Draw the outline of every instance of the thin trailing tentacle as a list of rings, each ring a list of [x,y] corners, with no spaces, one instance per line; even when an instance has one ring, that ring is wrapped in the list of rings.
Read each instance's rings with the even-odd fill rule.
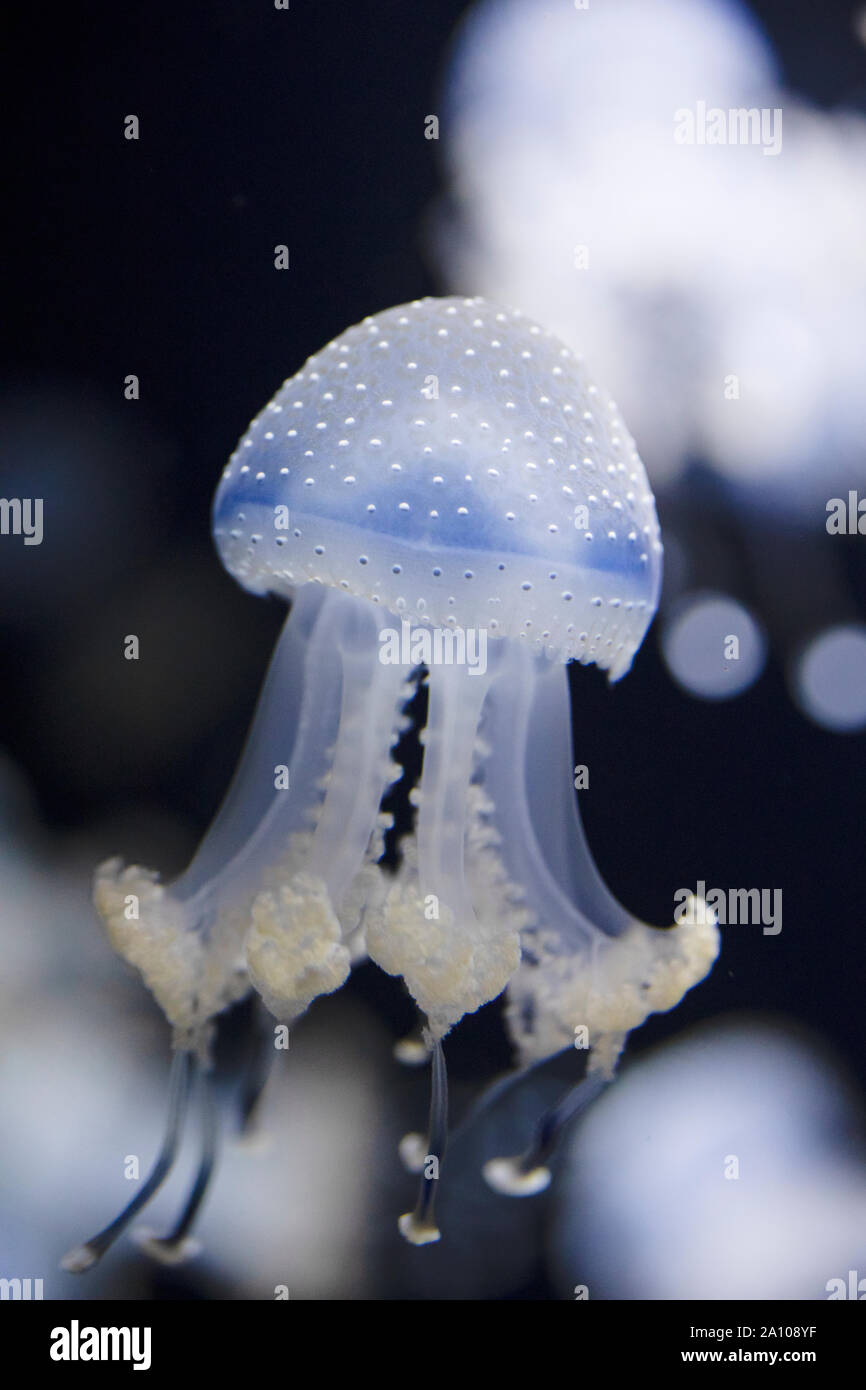
[[[567,1125],[592,1103],[610,1082],[597,1074],[585,1078],[565,1094],[556,1105],[547,1110],[538,1121],[531,1144],[523,1154],[513,1157],[492,1159],[484,1165],[483,1172],[488,1184],[497,1192],[513,1196],[532,1195],[545,1189],[549,1184],[551,1176],[548,1161],[554,1152]]]
[[[237,1124],[240,1135],[247,1138],[254,1130],[259,1104],[270,1075],[275,1055],[274,1038],[266,1012],[259,1001],[255,998],[251,1033],[252,1039],[248,1057],[243,1069],[237,1104]]]
[[[433,1040],[431,1064],[432,1075],[430,1112],[425,1160],[419,1186],[418,1196],[414,1210],[400,1217],[399,1228],[405,1239],[411,1244],[420,1245],[438,1241],[441,1234],[435,1222],[435,1198],[447,1142],[448,1116],[448,1089],[446,1064],[441,1040]]]
[[[174,1164],[182,1135],[188,1104],[191,1081],[197,1069],[197,1062],[191,1053],[179,1049],[174,1055],[170,1076],[168,1115],[163,1143],[154,1165],[146,1181],[134,1197],[112,1222],[83,1244],[70,1250],[61,1260],[61,1268],[71,1272],[82,1272],[95,1265],[152,1198],[169,1174]]]
[[[194,1256],[200,1249],[200,1244],[189,1235],[206,1195],[215,1166],[218,1146],[218,1128],[212,1078],[210,1074],[200,1070],[198,1078],[198,1099],[201,1141],[201,1157],[192,1188],[177,1221],[166,1236],[159,1237],[145,1227],[135,1233],[136,1241],[144,1251],[163,1263],[171,1264],[180,1263]]]

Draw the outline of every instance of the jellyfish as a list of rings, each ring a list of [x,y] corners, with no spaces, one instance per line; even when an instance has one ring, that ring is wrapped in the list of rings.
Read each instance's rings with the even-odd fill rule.
[[[173,1028],[175,1056],[166,1140],[150,1180],[114,1223],[70,1255],[67,1267],[86,1268],[124,1230],[171,1169],[191,1091],[202,1094],[202,1161],[193,1191],[174,1230],[147,1247],[163,1259],[182,1256],[213,1165],[215,1127],[207,1083],[215,1020],[230,1004],[254,990],[276,1020],[293,1025],[318,996],[338,989],[363,955],[402,980],[419,1008],[432,1079],[426,1154],[443,1158],[447,1134],[447,1079],[442,1040],[461,1018],[508,990],[510,1028],[524,1065],[572,1044],[578,1024],[591,1031],[589,1087],[610,1078],[626,1034],[653,1010],[670,1008],[712,967],[718,934],[699,914],[667,930],[636,923],[609,895],[592,864],[573,800],[567,665],[595,663],[615,681],[626,673],[656,610],[662,550],[653,499],[640,458],[613,402],[591,381],[581,359],[537,323],[478,298],[426,298],[367,317],[310,358],[254,419],[225,469],[213,503],[213,531],[221,561],[247,591],[290,601],[239,767],[223,805],[187,870],[168,886],[152,871],[110,860],[96,872],[95,900],[115,949],[141,973]],[[429,686],[420,781],[411,795],[415,821],[400,840],[396,874],[383,864],[384,835],[392,823],[381,803],[403,771],[393,758],[419,678]],[[439,1238],[433,1209],[438,1165],[422,1175],[416,1208],[399,1219],[403,1236],[417,1246]],[[532,1187],[539,1163],[513,1160],[501,1191]]]

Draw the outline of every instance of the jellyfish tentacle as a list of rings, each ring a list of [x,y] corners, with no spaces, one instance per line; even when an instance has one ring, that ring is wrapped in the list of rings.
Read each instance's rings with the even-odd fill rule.
[[[399,1230],[408,1242],[415,1245],[423,1245],[440,1240],[440,1233],[435,1221],[435,1199],[447,1142],[448,1118],[448,1094],[447,1071],[441,1040],[436,1039],[432,1041],[431,1068],[431,1098],[426,1153],[424,1158],[415,1208],[398,1219]]]
[[[383,908],[367,932],[370,957],[389,973],[401,975],[427,1019],[432,1036],[441,1037],[463,1016],[499,994],[519,962],[519,935],[510,922],[475,910],[466,876],[466,839],[471,821],[468,796],[480,715],[491,680],[491,670],[473,675],[466,665],[437,664],[431,667],[429,704],[415,834],[404,852],[406,869],[389,891]],[[499,653],[494,650],[491,666],[496,666]]]
[[[255,995],[254,1002],[250,1049],[243,1070],[237,1104],[236,1121],[239,1138],[238,1142],[242,1143],[254,1134],[256,1118],[261,1099],[269,1078],[275,1057],[274,1036],[265,1009]]]
[[[303,696],[311,681],[301,678],[314,629],[328,591],[321,586],[305,585],[298,592],[271,657],[241,757],[225,797],[189,865],[173,886],[173,893],[186,900],[220,876],[250,841],[252,828],[257,827],[279,794],[274,788],[274,765],[278,753],[280,762],[289,765],[298,741]]]
[[[409,693],[405,689],[405,672],[400,666],[380,661],[379,624],[374,610],[362,600],[342,596],[342,625],[338,642],[342,665],[342,696],[339,730],[324,804],[315,829],[307,869],[311,875],[322,877],[327,884],[333,904],[340,906],[362,862],[388,782],[403,772],[387,755],[403,723],[402,707]]]
[[[499,994],[519,962],[519,937],[509,921],[476,914],[466,876],[466,843],[471,832],[470,783],[473,773],[479,721],[492,678],[489,671],[471,674],[467,666],[442,664],[432,667],[416,830],[408,859],[411,869],[389,892],[383,912],[372,921],[367,941],[371,957],[388,972],[401,975],[427,1018],[433,1047],[429,1155],[442,1157],[447,1121],[447,1074],[440,1039],[459,1018]],[[415,1211],[401,1218],[400,1229],[407,1240],[418,1245],[439,1238],[432,1214],[434,1180],[424,1176]]]
[[[472,755],[481,710],[487,690],[487,677],[471,677],[465,667],[444,666],[431,669],[429,710],[424,739],[424,751],[418,819],[418,870],[422,897],[434,892],[456,914],[473,916],[464,877],[465,797],[472,770]]]
[[[610,1082],[609,1078],[596,1074],[585,1077],[573,1087],[552,1107],[545,1112],[537,1123],[532,1141],[524,1153],[515,1157],[490,1159],[483,1167],[483,1174],[490,1187],[503,1195],[518,1196],[534,1195],[549,1186],[551,1174],[547,1165],[568,1125],[600,1095]]]
[[[523,958],[509,985],[506,1017],[523,1061],[548,1056],[576,1042],[578,1028],[587,1030],[582,1045],[590,1047],[589,1071],[611,1076],[628,1032],[653,1012],[669,1009],[708,972],[718,951],[718,932],[711,914],[692,912],[672,928],[654,928],[637,920],[616,902],[593,865],[570,789],[563,789],[572,758],[566,674],[512,645],[491,693],[482,732],[488,748],[502,747],[507,738],[515,756],[510,761],[488,754],[479,772],[492,805],[491,817],[499,838],[499,855],[521,891],[530,919],[522,934]],[[570,834],[567,846],[550,820],[558,806]],[[538,826],[552,833],[539,838]],[[555,776],[558,757],[563,771]]]
[[[201,1140],[201,1157],[193,1184],[186,1202],[174,1225],[167,1235],[160,1237],[145,1227],[133,1233],[136,1242],[146,1253],[163,1263],[172,1264],[184,1262],[199,1252],[200,1244],[189,1236],[205,1197],[215,1168],[218,1142],[217,1116],[211,1074],[200,1068],[198,1076],[198,1099]]]
[[[573,756],[572,719],[568,667],[544,661],[537,664],[528,723],[525,760],[525,782],[530,821],[536,842],[543,853],[546,866],[566,895],[580,910],[584,916],[607,936],[619,936],[633,919],[611,892],[595,865],[584,831],[572,774]]]
[[[224,819],[220,812],[206,855],[196,856],[188,871],[171,885],[160,884],[157,873],[111,859],[98,868],[93,897],[116,950],[140,972],[175,1030],[175,1044],[207,1054],[209,1020],[250,989],[242,948],[255,898],[267,873],[280,877],[286,856],[300,859],[322,793],[321,782],[328,768],[328,743],[336,738],[340,710],[339,687],[340,660],[332,644],[331,596],[325,590],[319,602],[307,601],[295,606],[285,623],[271,662],[266,695],[254,718],[247,756],[232,791]],[[293,725],[284,726],[279,691],[289,691]],[[261,819],[248,821],[241,808],[245,794],[253,811]],[[288,787],[276,786],[276,771],[288,766]],[[213,877],[202,880],[208,864],[219,864]],[[132,918],[127,910],[131,897],[137,906]]]
[[[470,1106],[458,1126],[452,1131],[451,1138],[452,1145],[462,1140],[493,1107],[519,1085],[526,1081],[535,1070],[544,1064],[547,1059],[537,1059],[524,1066],[516,1067],[497,1077],[485,1087]]]
[[[177,1050],[173,1055],[169,1085],[169,1099],[166,1128],[162,1145],[151,1172],[142,1187],[111,1223],[81,1245],[69,1251],[61,1261],[61,1268],[71,1272],[83,1272],[95,1265],[155,1194],[167,1177],[174,1164],[182,1135],[188,1103],[191,1081],[197,1067],[193,1054],[185,1050]]]
[[[256,763],[265,790],[266,810],[251,823],[252,829],[231,857],[224,856],[219,873],[199,890],[194,899],[202,916],[213,902],[239,900],[246,893],[257,890],[265,875],[280,874],[295,835],[310,835],[323,797],[323,784],[330,775],[339,728],[341,705],[341,661],[337,638],[340,630],[338,595],[324,592],[304,647],[301,666],[288,664],[298,652],[297,631],[289,614],[271,663],[277,667],[278,688],[300,687],[300,698],[292,701],[297,711],[293,726],[287,724],[286,713],[277,700],[268,700],[254,721],[255,743],[263,750]],[[175,887],[187,897],[186,874]],[[277,787],[277,768],[287,768]],[[299,623],[308,616],[301,612]]]
[[[152,872],[108,862],[97,875],[95,896],[116,948],[139,969],[174,1026],[177,1043],[207,1051],[201,1037],[210,1018],[250,989],[249,954],[254,956],[253,985],[262,979],[262,934],[325,932],[296,961],[297,969],[310,975],[293,999],[292,1018],[318,994],[340,986],[351,964],[337,916],[378,827],[379,806],[393,768],[387,755],[406,698],[402,670],[376,661],[376,617],[356,598],[324,589],[294,606],[279,639],[239,774],[202,850],[175,884],[163,887]],[[127,921],[126,903],[131,892],[141,900],[139,919]]]
[[[548,795],[554,808],[562,812],[561,775],[556,775],[555,756],[564,757],[564,773],[571,765],[571,749],[562,749],[562,729],[554,724],[549,732],[535,721],[533,705],[539,682],[535,660],[527,647],[512,642],[507,651],[497,680],[493,684],[485,707],[482,733],[486,754],[478,774],[492,804],[490,813],[500,841],[499,853],[511,879],[519,886],[536,922],[556,923],[559,934],[587,947],[598,928],[567,893],[563,883],[551,871],[536,824],[531,815],[527,785],[529,764],[537,748],[542,753],[544,778],[531,772],[541,803]],[[545,813],[542,824],[551,831],[555,847],[563,832],[553,813]],[[564,667],[559,666],[553,674],[565,683]],[[561,852],[555,857],[563,865],[567,856]]]
[[[319,780],[319,803],[308,832],[297,840],[292,854],[283,857],[278,871],[265,874],[250,909],[250,924],[244,943],[249,977],[271,1013],[290,1023],[320,994],[335,991],[346,979],[352,966],[351,936],[358,926],[365,894],[352,891],[369,860],[380,856],[382,827],[379,808],[389,782],[401,773],[387,752],[398,737],[408,692],[403,668],[379,661],[376,616],[356,597],[333,594],[326,599],[323,641],[330,659],[338,664],[337,677],[329,689],[311,691],[308,711],[312,727],[305,737],[303,715],[298,740],[300,760],[316,759],[316,698],[333,707],[334,742],[324,777]]]

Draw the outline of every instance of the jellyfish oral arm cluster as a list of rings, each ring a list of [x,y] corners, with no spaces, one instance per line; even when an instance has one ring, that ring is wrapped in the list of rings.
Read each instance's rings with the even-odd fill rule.
[[[172,1026],[184,1070],[176,1071],[169,1128],[147,1195],[171,1167],[192,1079],[202,1090],[203,1155],[197,1184],[172,1235],[148,1242],[150,1252],[169,1259],[190,1248],[187,1234],[213,1166],[214,1126],[206,1088],[215,1019],[232,1003],[254,990],[275,1019],[293,1023],[318,996],[338,989],[363,953],[403,982],[418,1004],[433,1062],[429,1152],[444,1151],[448,1097],[442,1039],[465,1015],[506,991],[508,1024],[521,1064],[528,1065],[572,1045],[578,1026],[589,1033],[589,1061],[583,1088],[543,1124],[533,1154],[488,1165],[492,1185],[511,1193],[539,1190],[543,1162],[561,1125],[610,1080],[627,1034],[652,1012],[670,1008],[709,971],[718,949],[718,930],[706,911],[661,931],[636,921],[612,898],[591,861],[574,799],[567,663],[596,663],[616,680],[626,673],[657,607],[662,550],[652,495],[635,446],[616,410],[571,351],[536,323],[477,299],[428,299],[390,309],[346,331],[287,381],[249,428],[223,474],[214,503],[214,536],[225,567],[252,593],[274,593],[291,601],[239,768],[220,811],[184,875],[164,886],[154,872],[110,860],[97,871],[94,897],[115,949],[140,972]],[[400,840],[397,871],[385,869],[383,799],[403,770],[391,758],[419,677],[417,657],[401,655],[397,629],[424,661],[429,697],[414,825]],[[400,1219],[403,1234],[416,1245],[437,1239],[431,1183],[423,1178],[416,1211]],[[69,1260],[82,1269],[99,1257],[143,1205],[141,1197]]]
[[[389,756],[399,734],[403,704],[411,694],[406,671],[377,662],[373,616],[354,598],[311,585],[298,594],[277,645],[241,765],[224,804],[187,871],[167,889],[148,871],[108,862],[97,872],[95,898],[116,949],[138,968],[175,1029],[176,1044],[206,1052],[212,1018],[254,986],[276,1017],[291,1023],[319,995],[340,987],[351,966],[350,940],[359,923],[343,909],[369,852],[373,862],[382,855],[380,805],[389,781],[401,773]],[[127,919],[130,894],[138,895],[137,918]]]
[[[689,908],[682,923],[660,931],[635,919],[614,898],[599,875],[585,839],[570,773],[572,744],[568,682],[565,670],[517,647],[508,653],[509,670],[492,690],[484,732],[489,750],[511,746],[511,758],[487,755],[484,778],[502,862],[521,891],[528,920],[522,931],[523,958],[508,987],[508,1024],[522,1060],[527,1065],[575,1044],[575,1028],[585,1027],[590,1043],[587,1071],[611,1078],[627,1034],[654,1012],[667,1011],[709,970],[718,950],[718,930],[711,916]]]

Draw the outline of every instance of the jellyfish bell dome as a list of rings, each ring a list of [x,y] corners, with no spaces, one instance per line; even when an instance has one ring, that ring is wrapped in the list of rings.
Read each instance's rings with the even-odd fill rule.
[[[331,585],[426,625],[485,629],[494,637],[522,637],[551,656],[595,663],[617,678],[626,672],[656,609],[661,573],[661,545],[652,492],[632,439],[611,400],[591,381],[580,358],[549,332],[513,310],[500,309],[479,298],[428,298],[387,310],[349,329],[309,360],[253,421],[226,468],[214,502],[214,535],[224,565],[247,589],[288,594],[307,581]]]

